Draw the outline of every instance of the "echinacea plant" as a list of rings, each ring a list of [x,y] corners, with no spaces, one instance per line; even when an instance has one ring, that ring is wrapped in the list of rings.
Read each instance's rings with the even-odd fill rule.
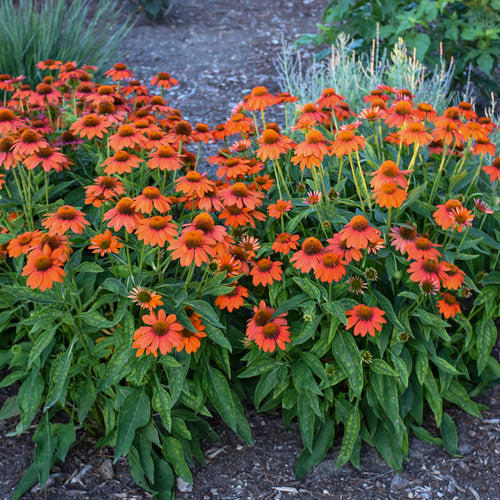
[[[76,438],[77,425],[99,438],[98,446],[114,446],[115,460],[126,455],[136,483],[159,498],[173,498],[174,474],[192,482],[189,466],[204,459],[198,440],[217,437],[205,418],[218,415],[247,442],[253,442],[241,403],[252,401],[259,412],[280,409],[285,424],[298,420],[304,448],[295,466],[298,478],[327,455],[338,429],[344,429],[337,465],[359,465],[362,441],[374,446],[392,467],[399,470],[408,454],[409,432],[458,454],[455,424],[445,408],[451,403],[480,418],[482,406],[470,399],[500,378],[500,367],[490,353],[495,342],[500,293],[498,184],[500,167],[495,141],[497,125],[465,101],[438,114],[431,104],[417,101],[410,90],[381,84],[362,97],[367,107],[357,114],[336,90],[326,87],[317,101],[298,106],[296,97],[257,86],[243,99],[226,122],[213,128],[201,123],[192,126],[163,96],[178,81],[162,72],[144,86],[123,63],[106,72],[110,82],[94,83],[89,67],[43,60],[38,67],[48,74],[33,90],[14,77],[0,81],[4,105],[0,107],[1,223],[0,368],[7,368],[1,387],[17,383],[20,389],[0,409],[0,418],[20,416],[14,435],[25,432],[37,417],[35,460],[15,490],[17,499],[36,482],[45,483],[55,460],[63,460]],[[203,162],[201,144],[221,142],[220,150]],[[435,418],[435,430],[422,426],[428,408]],[[283,111],[284,124],[269,121],[271,107],[275,118]]]

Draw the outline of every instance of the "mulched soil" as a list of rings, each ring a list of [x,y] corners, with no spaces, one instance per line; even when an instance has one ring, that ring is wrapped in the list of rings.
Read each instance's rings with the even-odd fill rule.
[[[410,440],[410,456],[403,473],[396,475],[370,447],[362,450],[361,471],[347,465],[335,471],[335,459],[340,447],[340,435],[325,460],[301,481],[295,480],[293,468],[301,449],[300,435],[295,425],[289,430],[285,429],[278,414],[255,414],[251,409],[247,411],[255,442],[253,447],[246,445],[219,420],[213,423],[222,441],[205,445],[208,466],[193,469],[194,487],[179,482],[178,499],[239,499],[398,499],[402,498],[491,500],[500,498],[500,386],[487,391],[480,401],[489,407],[481,421],[453,408],[448,411],[457,423],[462,458],[451,457],[443,450],[414,439]],[[293,41],[299,34],[313,31],[328,0],[281,0],[273,2],[261,0],[176,0],[174,7],[162,24],[152,24],[140,17],[125,43],[123,62],[128,63],[140,79],[147,79],[159,71],[169,71],[181,84],[168,94],[172,105],[180,108],[187,119],[194,123],[201,121],[214,125],[225,120],[233,106],[256,85],[266,85],[270,91],[278,91],[274,59],[281,49],[282,40]],[[66,462],[54,467],[47,487],[41,492],[36,486],[25,498],[68,499],[138,499],[151,498],[134,484],[124,459],[112,466],[112,449],[94,450],[95,441],[80,431],[78,444],[69,452]],[[17,425],[16,419],[0,422],[0,500],[10,498],[13,489],[33,459],[32,431],[16,437],[6,437]],[[0,390],[0,406],[17,388],[13,387]]]

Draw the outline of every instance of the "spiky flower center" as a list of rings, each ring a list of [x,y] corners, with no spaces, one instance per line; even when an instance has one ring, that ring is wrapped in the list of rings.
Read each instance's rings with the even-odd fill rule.
[[[159,320],[160,321],[156,321],[154,325],[152,326],[152,330],[156,335],[161,336],[167,335],[169,333],[170,327],[169,323],[168,322]]]
[[[233,185],[231,189],[232,194],[238,197],[244,197],[248,195],[248,188],[244,183],[240,182],[238,182]]]
[[[40,150],[37,152],[37,156],[44,159],[49,158],[52,156],[53,152],[52,148],[49,146],[46,147],[38,149]]]
[[[143,196],[150,200],[152,200],[156,199],[160,196],[160,192],[158,188],[154,187],[145,187],[142,192]]]
[[[187,136],[191,135],[192,131],[192,127],[191,126],[187,121],[181,120],[176,124],[175,129],[175,133],[178,135],[182,135]]]
[[[413,108],[410,102],[405,100],[401,100],[397,102],[395,106],[395,113],[401,116],[405,116],[411,114]]]
[[[382,185],[381,190],[384,193],[389,195],[395,193],[397,189],[397,185],[391,182],[389,182]]]
[[[365,305],[361,305],[358,309],[358,314],[359,319],[366,321],[367,321],[371,320],[373,316],[373,312],[371,307]]]
[[[455,297],[452,295],[448,293],[445,293],[443,296],[444,301],[449,305],[455,305],[458,303]]]
[[[207,133],[210,131],[209,126],[203,123],[198,123],[197,125],[196,123],[195,130],[198,132],[203,133]]]
[[[120,150],[115,153],[114,156],[115,161],[122,162],[126,162],[130,157],[129,153],[128,152],[124,150]]]
[[[263,326],[267,324],[271,318],[272,317],[272,313],[266,309],[259,309],[254,315],[254,321],[257,326]]]
[[[310,256],[319,254],[322,250],[322,248],[323,248],[321,243],[317,238],[313,237],[309,237],[304,241],[302,245],[302,249],[306,255]]]
[[[312,103],[306,103],[303,107],[303,113],[310,113],[317,112],[317,110],[316,106]]]
[[[67,205],[63,205],[57,210],[57,214],[60,219],[67,220],[73,220],[78,216],[77,212],[74,207]]]
[[[194,218],[193,223],[196,228],[196,229],[200,230],[204,232],[208,232],[212,230],[213,229],[215,224],[211,216],[207,213],[203,213],[199,214]]]
[[[439,267],[439,262],[433,259],[425,259],[422,265],[423,270],[427,273],[436,273],[439,271],[440,265]]]
[[[44,271],[48,270],[51,266],[52,265],[52,261],[50,257],[45,255],[43,255],[35,259],[34,264],[33,264],[37,271]]]
[[[328,253],[323,256],[323,265],[328,268],[332,268],[336,266],[339,262],[341,258],[341,256],[337,254],[332,253]]]
[[[262,142],[267,145],[275,144],[279,139],[279,135],[275,130],[271,129],[265,129],[262,135]]]
[[[133,206],[133,201],[132,199],[128,197],[123,197],[125,198],[120,199],[116,206],[116,209],[120,215],[133,215],[135,214],[135,210]]]
[[[270,270],[272,266],[272,263],[270,259],[268,258],[263,258],[257,262],[257,266],[260,272],[265,272]]]
[[[191,231],[187,231],[184,236],[185,245],[190,249],[201,247],[203,244],[203,236],[201,232],[197,230],[193,230]]]
[[[263,96],[269,93],[266,87],[262,86],[258,86],[253,89],[251,93],[254,96]]]
[[[186,175],[186,179],[190,182],[196,183],[200,181],[201,179],[201,174],[197,171],[189,171]]]
[[[339,132],[336,138],[340,141],[343,142],[347,142],[351,141],[354,137],[355,135],[353,131],[349,130],[344,130]]]
[[[366,230],[369,226],[367,219],[363,216],[359,215],[352,217],[351,224],[351,228],[355,231],[361,232]]]
[[[274,339],[278,336],[279,332],[279,327],[275,323],[271,322],[264,325],[263,330],[263,334],[266,339]]]
[[[163,145],[165,146],[160,146],[158,149],[158,156],[161,158],[171,158],[173,157],[175,153],[173,148],[172,147],[168,145]]]
[[[36,131],[29,129],[27,130],[26,130],[21,134],[21,138],[22,142],[29,144],[37,143],[40,138],[39,134]]]
[[[100,120],[98,116],[94,114],[88,114],[90,115],[86,115],[83,119],[82,122],[85,127],[94,127],[100,124]]]
[[[166,217],[158,216],[153,216],[149,221],[149,225],[152,230],[156,230],[157,231],[161,230],[165,228],[168,222]]]
[[[130,137],[134,135],[135,133],[133,126],[129,125],[123,125],[119,127],[118,131],[118,135],[121,137]]]
[[[314,130],[312,130],[306,134],[306,142],[310,144],[316,144],[320,143],[324,141],[324,138],[320,131]]]

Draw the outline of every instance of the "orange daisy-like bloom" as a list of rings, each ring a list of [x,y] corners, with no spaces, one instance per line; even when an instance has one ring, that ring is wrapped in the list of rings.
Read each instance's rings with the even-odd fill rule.
[[[315,277],[321,281],[330,283],[333,281],[338,282],[346,273],[345,265],[348,263],[343,258],[342,253],[336,253],[328,252],[323,254],[322,259],[319,264],[315,267],[314,271]]]
[[[31,155],[24,159],[24,163],[27,169],[34,169],[40,164],[45,172],[49,172],[53,170],[57,172],[61,172],[65,168],[69,169],[70,162],[64,154],[60,153],[58,148],[52,148],[48,146],[40,149]]]
[[[253,88],[250,95],[246,99],[244,103],[244,108],[249,111],[257,111],[263,110],[268,107],[276,104],[280,101],[278,99],[267,91],[266,87],[258,86]]]
[[[363,304],[359,304],[352,309],[346,312],[347,318],[347,329],[354,327],[354,335],[360,335],[364,338],[368,332],[370,336],[374,337],[377,331],[382,331],[382,324],[386,323],[386,321],[383,317],[386,313],[384,311],[376,307],[371,307]]]
[[[215,305],[219,307],[221,310],[226,309],[231,312],[240,308],[244,305],[244,299],[249,297],[249,291],[244,287],[237,284],[233,286],[233,290],[227,294],[216,297],[215,301]]]
[[[436,279],[432,278],[434,279],[424,280],[419,283],[419,287],[423,295],[426,296],[436,295],[436,294],[440,289],[440,282]]]
[[[357,116],[352,112],[348,103],[342,101],[335,105],[333,110],[335,115],[337,119],[341,122],[352,117]]]
[[[407,198],[407,191],[398,187],[395,183],[391,182],[387,182],[382,185],[377,189],[373,189],[373,196],[376,201],[380,207],[392,208],[396,207],[400,207]]]
[[[148,167],[151,169],[159,168],[160,170],[164,170],[173,171],[181,169],[183,165],[177,152],[169,145],[163,145],[158,147],[158,149],[151,154],[147,163]]]
[[[302,108],[302,113],[299,117],[297,121],[295,126],[299,129],[308,128],[315,125],[324,123],[327,118],[326,114],[318,109],[315,104],[311,103],[306,103]]]
[[[139,241],[143,241],[147,245],[163,247],[166,241],[167,242],[171,243],[178,233],[177,225],[169,222],[173,217],[169,216],[154,216],[150,218],[144,218],[140,220],[135,231]]]
[[[205,328],[200,319],[198,314],[193,312],[190,318],[193,328],[188,329],[184,327],[181,333],[182,337],[182,348],[185,349],[188,354],[191,354],[195,352],[200,348],[201,344],[200,339],[206,337]]]
[[[111,209],[106,212],[103,217],[103,221],[109,221],[107,226],[117,231],[124,226],[129,233],[136,229],[142,217],[139,213],[137,213],[134,207],[134,201],[128,197],[124,197],[119,200],[114,208]]]
[[[161,194],[158,188],[152,186],[148,186],[143,189],[142,194],[134,198],[134,208],[139,212],[150,214],[155,209],[163,214],[169,210],[171,206],[169,199]]]
[[[270,190],[274,184],[274,180],[269,177],[271,176],[267,175],[262,175],[264,176],[255,176],[254,178],[254,182],[252,186],[255,189],[266,192]]]
[[[451,144],[455,141],[458,145],[462,145],[463,138],[459,131],[459,126],[453,121],[449,120],[445,118],[437,118],[435,122],[435,128],[432,132],[435,141],[442,141],[447,144]]]
[[[408,269],[408,273],[410,273],[410,280],[416,282],[421,282],[425,280],[432,280],[441,282],[447,279],[446,266],[444,263],[434,259],[426,259],[412,262]]]
[[[279,219],[285,212],[289,212],[293,206],[291,201],[279,199],[275,204],[270,204],[268,207],[268,212],[270,216]]]
[[[404,255],[407,251],[408,245],[413,244],[419,237],[418,232],[414,226],[411,227],[401,226],[399,227],[392,227],[389,233],[391,240],[391,245],[395,247],[399,251]]]
[[[325,154],[328,155],[330,154],[328,146],[322,133],[317,130],[312,130],[306,134],[305,141],[295,146],[294,153],[296,154],[290,159],[296,166],[298,163],[302,171],[306,167],[310,169],[314,166],[319,167],[319,166],[323,160]]]
[[[465,275],[463,271],[461,270],[455,265],[448,262],[444,261],[445,266],[445,270],[448,277],[442,281],[443,286],[449,289],[459,289],[463,284]]]
[[[0,108],[0,135],[7,135],[16,132],[16,130],[24,125],[23,121],[18,118],[11,109],[7,108]]]
[[[461,309],[456,298],[452,294],[448,293],[443,293],[443,298],[437,302],[438,307],[441,314],[443,314],[446,319],[453,317],[461,313]]]
[[[191,230],[197,230],[202,231],[204,237],[213,242],[215,252],[219,255],[224,255],[228,251],[230,243],[232,242],[232,238],[227,235],[227,231],[225,227],[220,225],[215,225],[213,218],[209,213],[201,213],[194,218],[192,223],[185,224],[185,229],[182,229],[184,233]]]
[[[253,132],[255,126],[254,122],[251,118],[247,116],[242,113],[236,113],[230,117],[224,125],[225,135],[229,135],[240,134],[247,135]]]
[[[110,200],[124,193],[125,189],[123,184],[118,178],[107,176],[100,176],[94,179],[94,184],[85,187],[86,195],[85,204],[92,204],[99,208],[104,201]]]
[[[258,306],[253,307],[254,314],[247,322],[246,336],[251,340],[254,340],[258,333],[260,329],[270,321],[275,311],[275,309],[267,306],[263,300],[261,300]]]
[[[465,119],[470,120],[474,120],[478,118],[478,116],[475,111],[474,112],[473,106],[471,103],[463,101],[459,103],[458,108],[459,109],[461,114]]]
[[[387,183],[391,182],[398,185],[403,189],[407,189],[408,182],[406,176],[411,172],[408,170],[400,170],[395,162],[388,160],[383,162],[377,170],[371,174],[373,178],[370,183],[370,186],[375,189],[379,189]]]
[[[272,319],[266,324],[258,330],[254,340],[258,347],[265,352],[274,352],[277,346],[283,350],[287,349],[285,343],[290,343],[290,334],[286,319],[283,317],[279,316]]]
[[[275,281],[281,281],[281,277],[283,273],[281,268],[282,262],[278,261],[272,261],[268,258],[261,258],[255,265],[249,274],[253,277],[252,282],[254,286],[261,284],[265,287],[272,284]]]
[[[475,217],[471,210],[469,210],[463,207],[459,207],[452,210],[450,215],[452,219],[453,228],[457,230],[458,232],[462,232],[465,228],[472,225],[472,221]]]
[[[355,247],[353,248],[362,249],[367,248],[368,244],[378,242],[381,234],[379,230],[370,226],[367,219],[364,216],[356,215],[344,227],[339,233],[340,237],[346,240],[346,244],[348,248]]]
[[[413,260],[432,259],[437,259],[442,255],[435,247],[442,246],[432,242],[427,238],[420,236],[413,241],[408,243],[405,248],[408,254],[408,258]]]
[[[279,252],[283,254],[283,255],[287,255],[291,250],[298,248],[298,244],[299,236],[297,235],[292,235],[288,233],[282,233],[277,235],[275,240],[272,246],[272,250],[275,252]]]
[[[175,313],[167,316],[165,310],[160,309],[157,316],[152,310],[149,315],[142,316],[142,319],[147,326],[141,327],[134,332],[134,342],[131,347],[138,349],[136,357],[140,357],[146,350],[146,354],[152,354],[157,357],[158,348],[163,356],[174,348],[181,349],[183,343],[181,334],[183,327],[175,321],[177,320]]]
[[[348,264],[351,260],[360,261],[363,255],[361,251],[353,247],[347,247],[346,240],[341,237],[339,233],[336,233],[333,237],[327,240],[328,245],[325,250],[330,253],[341,254]]]
[[[449,199],[445,204],[437,205],[437,209],[433,214],[434,219],[439,226],[443,229],[447,229],[453,226],[454,221],[452,215],[453,210],[462,208],[461,202],[455,199]]]
[[[83,116],[76,121],[71,125],[70,130],[77,135],[83,138],[92,139],[96,137],[101,139],[111,126],[111,124],[107,117],[98,115],[94,113]]]
[[[83,212],[80,211],[69,205],[63,205],[54,213],[45,214],[45,218],[42,223],[43,227],[49,229],[49,235],[63,235],[69,230],[70,230],[78,234],[82,233],[86,226],[91,224],[85,219]]]
[[[146,138],[131,124],[127,124],[119,126],[117,133],[110,136],[108,140],[108,144],[113,150],[117,151],[126,148],[134,148],[137,146],[142,146],[146,142]]]
[[[112,79],[113,81],[117,81],[130,80],[134,78],[134,74],[131,70],[127,69],[126,65],[122,63],[115,63],[113,68],[105,72],[105,76]]]
[[[134,287],[131,291],[130,295],[126,298],[130,298],[135,303],[143,309],[149,309],[150,311],[164,304],[160,294],[142,287]]]
[[[266,216],[260,212],[251,210],[247,208],[240,208],[236,205],[232,205],[226,207],[223,212],[219,213],[219,219],[224,220],[226,225],[236,228],[240,226],[245,226],[249,224],[253,227],[255,227],[255,223],[254,218],[260,220],[265,220]]]
[[[137,156],[130,153],[124,150],[119,150],[111,157],[106,159],[102,164],[104,168],[105,173],[109,175],[116,174],[130,173],[133,168],[138,168],[142,160]]]
[[[491,165],[487,165],[482,167],[482,170],[488,174],[490,178],[491,182],[495,182],[496,180],[500,180],[500,157],[496,157],[493,161]],[[1,158],[1,153],[0,156]]]
[[[62,63],[61,61],[52,59],[48,59],[48,60],[41,61],[36,64],[36,67],[42,70],[51,70],[58,69],[61,67]]]
[[[40,236],[37,242],[39,246],[35,247],[41,251],[48,245],[52,251],[59,249],[63,250],[59,258],[62,262],[66,262],[73,250],[70,247],[71,243],[65,235],[50,235],[49,233],[45,233]]]
[[[299,251],[295,252],[290,261],[298,270],[304,273],[308,273],[312,269],[316,267],[321,261],[325,251],[321,241],[314,237],[310,237],[305,239]]]
[[[485,137],[478,137],[473,148],[473,154],[477,155],[482,154],[488,154],[494,157],[496,150],[496,148],[494,144],[490,142],[489,138]]]
[[[372,253],[375,255],[377,254],[379,250],[385,248],[385,242],[383,238],[379,238],[377,241],[373,242],[369,242],[367,248],[367,252],[368,254]]]
[[[264,161],[268,159],[273,160],[278,159],[281,154],[286,153],[286,151],[294,147],[293,141],[289,138],[283,135],[268,127],[263,133],[259,141],[260,146],[256,153],[257,157]]]
[[[173,86],[178,85],[178,81],[174,78],[168,73],[164,72],[160,72],[160,73],[151,79],[150,84],[153,85],[163,88],[167,90],[171,88]]]
[[[264,196],[262,192],[252,190],[245,184],[241,182],[237,182],[227,189],[222,191],[221,192],[221,196],[224,202],[227,206],[231,206],[235,205],[239,208],[247,208],[252,210],[262,205],[262,199]]]
[[[33,289],[38,288],[42,291],[51,288],[54,282],[62,283],[65,272],[62,268],[63,262],[62,256],[63,252],[63,248],[52,250],[49,245],[45,245],[42,249],[37,248],[32,250],[28,255],[26,264],[23,269],[22,276],[28,276],[27,285]]]
[[[422,102],[417,105],[417,110],[416,108],[415,113],[420,120],[426,120],[430,123],[433,123],[437,117],[437,113],[434,109],[431,104]]]
[[[230,254],[225,254],[213,260],[217,267],[217,273],[226,273],[228,277],[233,277],[243,273],[242,269],[242,262]]]
[[[108,229],[102,234],[98,234],[90,239],[91,245],[87,248],[92,251],[92,253],[98,254],[102,257],[108,254],[113,253],[118,254],[120,249],[123,245],[119,241],[117,237],[113,235],[111,231]]]
[[[185,267],[189,266],[194,262],[197,267],[199,267],[204,263],[210,263],[210,258],[214,256],[213,241],[204,236],[203,232],[199,230],[189,230],[184,232],[175,240],[171,242],[169,248],[172,252],[172,260],[180,259],[181,266]]]
[[[214,182],[207,178],[206,173],[202,174],[195,170],[191,170],[184,176],[176,180],[176,190],[181,191],[188,196],[196,195],[201,197],[206,193],[213,190],[215,186]]]
[[[204,123],[197,123],[193,129],[192,136],[193,142],[203,142],[207,143],[213,141],[214,139],[213,135],[208,125]]]
[[[323,89],[320,97],[316,100],[316,104],[321,108],[332,108],[343,101],[345,98],[337,93],[332,87]]]
[[[402,99],[398,101],[385,111],[385,120],[386,124],[390,127],[396,127],[401,128],[404,124],[408,125],[409,123],[418,121],[419,118],[415,110],[411,101]]]
[[[484,138],[487,136],[484,129],[479,123],[470,121],[464,124],[459,127],[459,130],[463,137],[466,142],[471,138],[475,139]]]
[[[355,135],[354,131],[350,129],[346,129],[344,130],[340,130],[336,136],[334,141],[331,147],[331,152],[340,158],[344,155],[347,155],[351,153],[360,149],[364,149],[366,143],[366,139],[364,137]]]
[[[253,237],[247,235],[241,239],[238,245],[239,246],[244,249],[246,253],[248,258],[254,258],[261,247],[257,238]]]
[[[224,205],[220,199],[217,187],[215,185],[212,189],[208,191],[202,196],[196,197],[195,202],[198,209],[206,211],[220,211],[224,209]]]
[[[15,140],[12,147],[12,152],[17,155],[27,156],[32,155],[37,152],[42,148],[48,147],[47,141],[40,136],[35,130],[31,129],[26,129],[21,135],[19,139]]]
[[[9,170],[9,169],[17,164],[21,159],[20,155],[16,154],[12,152],[13,139],[9,137],[0,138],[0,164],[5,170]]]
[[[227,158],[222,166],[217,170],[216,174],[219,179],[225,177],[229,180],[240,178],[248,174],[250,170],[250,166],[249,161],[243,158]]]
[[[18,257],[23,254],[28,254],[31,250],[37,246],[41,235],[41,231],[36,230],[34,231],[29,231],[19,235],[17,237],[10,240],[7,247],[9,256],[12,257]]]
[[[410,122],[406,128],[401,130],[399,134],[399,137],[403,144],[408,146],[415,143],[419,144],[420,146],[424,146],[432,141],[433,138],[431,134],[427,132],[423,123],[419,122]]]
[[[316,205],[320,203],[322,198],[322,193],[318,191],[310,191],[308,192],[307,193],[307,198],[303,198],[303,202],[308,205]]]

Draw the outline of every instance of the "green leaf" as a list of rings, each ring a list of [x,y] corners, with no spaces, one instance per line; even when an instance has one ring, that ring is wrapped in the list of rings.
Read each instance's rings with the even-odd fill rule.
[[[39,482],[39,474],[34,464],[31,464],[28,468],[21,479],[17,485],[12,497],[12,500],[18,500],[34,485]]]
[[[436,356],[432,358],[433,363],[437,366],[443,371],[452,375],[459,375],[462,373],[459,371],[452,365],[449,362],[442,358]]]
[[[416,358],[415,367],[416,374],[419,382],[422,384],[424,383],[427,373],[429,365],[427,355],[424,353],[419,351]]]
[[[305,397],[299,397],[297,401],[297,417],[303,443],[310,452],[312,452],[313,441],[314,433],[314,429],[315,415],[311,409]]]
[[[351,334],[342,332],[334,337],[332,345],[333,352],[337,361],[342,368],[342,369],[348,376],[348,382],[350,387],[356,396],[360,398],[363,387],[363,373],[361,363],[361,358],[359,350]]]
[[[219,319],[216,313],[210,304],[204,301],[200,300],[185,300],[184,304],[190,306],[205,319],[216,327],[224,329],[225,328],[219,321]]]
[[[212,367],[208,362],[206,363],[207,369],[204,379],[206,383],[206,388],[207,394],[210,400],[214,405],[224,420],[232,429],[236,428],[237,419],[233,400],[231,392],[226,378],[220,371]]]
[[[432,327],[443,327],[445,328],[450,326],[450,324],[440,318],[438,315],[430,313],[422,309],[417,309],[412,315],[417,317],[425,324]]]
[[[411,428],[415,436],[419,439],[424,441],[441,447],[443,443],[441,439],[432,435],[428,430],[423,427],[419,426],[411,425]]]
[[[96,390],[94,384],[90,378],[87,378],[79,387],[77,391],[76,397],[78,417],[79,423],[82,424],[83,423],[95,400],[96,396]]]
[[[20,411],[20,422],[16,430],[16,434],[22,432],[28,428],[32,421],[38,409],[44,388],[44,382],[43,377],[39,375],[36,371],[32,371],[28,378],[24,381],[19,390],[17,400]]]
[[[462,384],[461,384],[454,378],[450,383],[447,389],[443,394],[443,398],[455,404],[470,414],[478,418],[482,418],[478,405],[470,399],[469,395],[467,391]]]
[[[158,412],[163,423],[163,424],[169,433],[172,427],[171,410],[171,399],[170,395],[161,385],[156,378],[153,388],[153,396],[152,401],[154,409]]]
[[[458,439],[456,427],[454,422],[452,418],[447,413],[443,413],[440,429],[441,434],[443,441],[444,446],[447,451],[452,455],[457,456],[461,456],[458,450]]]
[[[301,290],[302,290],[312,298],[319,302],[320,302],[322,297],[321,288],[317,285],[313,283],[309,280],[305,278],[298,277],[294,277],[293,280],[297,283]]]
[[[497,336],[497,330],[492,319],[488,319],[480,322],[477,328],[476,346],[477,352],[477,366],[478,376],[482,373],[486,366],[492,350],[495,344]]]
[[[115,278],[107,278],[101,285],[102,288],[117,294],[123,297],[127,297],[129,294],[129,292],[123,283],[119,280]]]
[[[59,326],[58,324],[54,326],[49,330],[46,330],[39,334],[34,343],[29,355],[28,362],[28,370],[34,361],[40,357],[42,353],[48,346],[52,341],[57,330]]]
[[[338,469],[348,461],[351,456],[360,431],[360,413],[356,404],[348,416],[344,426],[344,434],[341,449],[336,462],[336,468]]]
[[[325,303],[321,306],[325,311],[334,315],[339,321],[345,325],[347,325],[347,320],[346,313],[344,307],[340,301],[329,302]]]
[[[12,396],[7,398],[2,407],[0,411],[0,421],[6,419],[19,415],[19,410],[17,402],[17,396]]]
[[[264,357],[266,358],[261,358],[250,364],[247,367],[243,372],[238,375],[239,378],[248,378],[256,376],[269,371],[274,368],[278,365],[277,361],[273,358],[269,357]]]
[[[76,269],[77,272],[100,273],[104,271],[104,269],[95,262],[83,262],[79,264],[79,265]]]
[[[263,374],[260,378],[258,383],[255,389],[254,396],[254,405],[258,408],[263,400],[273,389],[276,385],[276,376],[280,366],[276,366],[271,372]]]
[[[221,330],[217,327],[209,323],[205,323],[205,330],[208,338],[209,338],[214,342],[219,345],[225,348],[230,352],[232,352],[232,347],[229,341]]]
[[[115,325],[115,322],[107,319],[101,314],[95,310],[94,310],[84,312],[79,315],[84,321],[88,325],[97,329],[109,328]]]
[[[299,294],[289,299],[283,303],[278,307],[272,317],[276,317],[290,310],[296,310],[307,300],[307,296],[304,294]]]
[[[165,437],[163,441],[162,451],[165,456],[173,467],[177,475],[178,475],[185,481],[191,484],[193,483],[191,472],[185,461],[184,454],[184,450],[181,443],[177,439],[170,437]]]
[[[137,429],[147,424],[150,417],[150,401],[143,388],[140,390],[135,390],[126,398],[122,404],[118,415],[117,426],[117,432],[116,445],[114,455],[114,464],[122,456],[127,454],[130,448]]]
[[[398,374],[383,360],[378,358],[374,358],[376,359],[373,359],[369,366],[371,370],[378,374],[385,375],[393,377],[398,377]]]
[[[391,323],[398,328],[402,333],[405,329],[401,323],[396,315],[391,303],[382,293],[375,289],[372,290],[383,310],[386,314]]]
[[[129,344],[126,344],[114,352],[110,360],[106,361],[106,366],[97,388],[97,393],[118,382],[129,373],[133,366],[132,361],[134,359],[132,350]]]

